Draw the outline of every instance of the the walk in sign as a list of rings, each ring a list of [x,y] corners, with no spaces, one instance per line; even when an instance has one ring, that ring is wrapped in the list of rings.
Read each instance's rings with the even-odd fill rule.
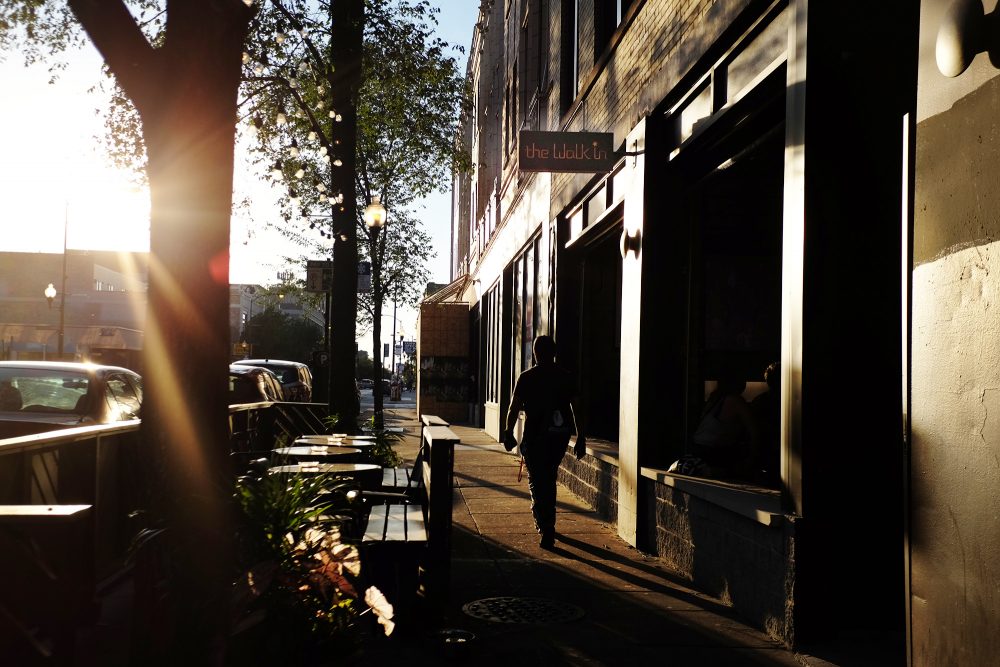
[[[547,132],[526,130],[520,132],[518,148],[518,169],[527,172],[571,172],[604,173],[610,172],[614,166],[616,159],[613,148],[613,133],[572,132]]]

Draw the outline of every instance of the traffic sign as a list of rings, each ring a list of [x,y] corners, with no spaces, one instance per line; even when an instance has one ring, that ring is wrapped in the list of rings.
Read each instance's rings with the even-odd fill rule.
[[[332,276],[333,262],[321,260],[307,260],[306,291],[315,292],[326,292],[330,290],[332,286]]]
[[[360,293],[365,293],[371,291],[371,263],[366,261],[358,261],[358,268],[357,291]]]

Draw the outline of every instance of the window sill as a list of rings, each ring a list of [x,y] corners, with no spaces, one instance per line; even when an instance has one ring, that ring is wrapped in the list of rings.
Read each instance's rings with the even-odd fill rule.
[[[586,449],[587,454],[598,460],[617,467],[619,464],[619,447],[616,442],[587,438]],[[568,448],[571,452],[576,441],[574,437]]]
[[[780,491],[748,485],[741,485],[674,474],[662,469],[644,467],[639,471],[642,477],[656,481],[750,519],[769,527],[779,527],[785,519],[785,515],[781,510]]]

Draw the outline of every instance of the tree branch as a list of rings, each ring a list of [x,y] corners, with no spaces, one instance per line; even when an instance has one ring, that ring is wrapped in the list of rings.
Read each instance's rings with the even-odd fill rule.
[[[149,43],[122,0],[68,0],[68,5],[100,53],[121,87],[137,107],[148,99],[156,87],[155,62],[155,51]]]

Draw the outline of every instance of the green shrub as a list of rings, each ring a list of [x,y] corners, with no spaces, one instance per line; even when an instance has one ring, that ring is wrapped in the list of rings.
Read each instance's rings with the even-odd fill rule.
[[[385,599],[373,588],[359,595],[361,564],[357,546],[363,514],[359,488],[355,482],[328,475],[266,474],[239,478],[234,496],[240,509],[240,525],[237,533],[240,567],[235,589],[237,617],[234,622],[243,629],[266,621],[269,635],[283,638],[281,652],[300,642],[353,642],[357,618],[370,607],[369,599]],[[381,609],[371,609],[382,619],[387,635],[392,629],[392,605],[385,604]]]

